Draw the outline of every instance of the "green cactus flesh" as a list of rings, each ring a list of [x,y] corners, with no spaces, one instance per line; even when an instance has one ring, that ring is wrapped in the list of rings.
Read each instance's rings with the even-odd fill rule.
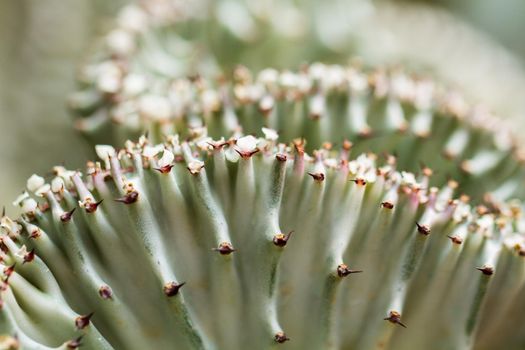
[[[456,184],[452,181],[440,189],[429,186],[429,171],[418,176],[397,171],[394,157],[381,158],[367,153],[349,161],[349,150],[319,149],[307,155],[301,142],[280,145],[274,138],[239,137],[231,142],[213,141],[199,135],[183,142],[171,135],[158,145],[143,137],[136,143],[128,141],[119,152],[106,145],[96,148],[102,162],[89,162],[85,174],[56,167],[48,184],[35,174],[28,182],[27,192],[16,201],[24,213],[17,221],[2,217],[2,331],[14,335],[23,349],[74,348],[76,339],[90,349],[262,349],[280,347],[293,349],[455,348],[478,346],[488,350],[493,343],[510,350],[524,345],[521,336],[523,293],[524,274],[523,265],[524,246],[519,203],[472,207],[464,196],[453,200]],[[514,319],[513,332],[501,321]]]

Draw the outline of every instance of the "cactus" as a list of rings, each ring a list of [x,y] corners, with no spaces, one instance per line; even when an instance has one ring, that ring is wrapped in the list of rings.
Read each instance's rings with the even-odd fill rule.
[[[486,333],[496,337],[502,326],[501,319],[512,318],[522,323],[521,311],[512,307],[524,301],[519,289],[523,282],[523,237],[519,203],[471,207],[467,198],[452,199],[456,185],[452,180],[442,188],[429,187],[429,170],[418,176],[396,170],[395,158],[363,154],[351,161],[346,146],[339,151],[326,147],[307,154],[300,139],[289,145],[278,143],[272,133],[265,138],[241,136],[233,140],[211,140],[198,134],[183,142],[174,134],[158,145],[143,137],[136,143],[129,141],[120,152],[109,146],[97,146],[101,162],[89,162],[85,174],[55,166],[49,183],[35,174],[28,180],[27,191],[16,201],[24,213],[17,221],[2,217],[3,327],[25,349],[48,349],[59,346],[74,348],[78,342],[91,349],[199,348],[206,349],[270,348],[276,346],[301,349],[340,348],[460,348],[473,346]],[[519,333],[497,338],[499,346],[510,349],[522,345]]]
[[[70,98],[79,128],[94,142],[112,143],[95,146],[99,161],[88,162],[84,173],[56,165],[47,180],[35,174],[27,182],[26,191],[13,202],[23,214],[14,221],[3,212],[0,224],[0,258],[2,282],[0,292],[0,346],[9,349],[227,349],[494,349],[521,349],[525,344],[521,306],[525,305],[524,232],[519,199],[525,198],[523,154],[510,132],[485,111],[468,106],[460,96],[426,78],[415,77],[400,70],[372,70],[355,65],[304,65],[299,71],[262,69],[254,79],[252,71],[273,63],[269,53],[305,35],[313,41],[285,53],[284,66],[301,58],[340,61],[349,52],[348,42],[331,34],[329,41],[316,21],[324,8],[310,0],[311,16],[300,12],[291,2],[156,0],[126,7],[119,17],[117,26],[105,39],[104,48],[81,72],[82,89]],[[296,21],[291,27],[278,19],[283,13]],[[206,78],[217,73],[225,75],[217,80]],[[204,52],[195,43],[206,41]],[[345,28],[331,28],[341,35]]]

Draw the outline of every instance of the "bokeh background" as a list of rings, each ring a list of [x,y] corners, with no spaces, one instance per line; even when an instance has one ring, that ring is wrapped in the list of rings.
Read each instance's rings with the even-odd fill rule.
[[[72,128],[72,121],[66,109],[66,95],[74,89],[75,69],[89,50],[95,39],[111,25],[111,17],[127,0],[0,0],[0,205],[6,205],[9,213],[12,200],[22,191],[26,180],[33,173],[46,174],[53,164],[64,163],[70,168],[82,167],[90,152],[84,141]],[[354,25],[357,54],[374,63],[386,63],[403,62],[432,72],[452,85],[462,88],[471,99],[484,104],[514,126],[518,134],[524,130],[525,124],[525,39],[525,0],[438,0],[434,1],[340,0],[348,2],[348,10],[356,13]]]

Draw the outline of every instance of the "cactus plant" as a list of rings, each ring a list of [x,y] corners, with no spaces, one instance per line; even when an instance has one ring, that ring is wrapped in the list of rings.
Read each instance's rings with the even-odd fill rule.
[[[289,348],[461,348],[473,346],[482,334],[498,334],[501,319],[511,317],[522,323],[521,312],[512,306],[522,302],[523,266],[523,238],[519,203],[471,207],[466,197],[452,199],[456,184],[452,181],[440,189],[428,186],[429,171],[417,176],[396,170],[394,156],[385,160],[368,153],[349,161],[349,150],[319,149],[308,156],[300,139],[289,145],[277,143],[273,134],[264,139],[245,135],[233,141],[213,140],[197,135],[183,142],[175,134],[156,145],[144,137],[118,151],[109,146],[97,146],[101,162],[89,162],[85,174],[56,167],[49,184],[36,174],[28,180],[27,191],[17,201],[24,214],[16,221],[2,217],[3,326],[24,348],[47,349],[59,346],[74,348],[77,341],[92,349],[197,348],[237,349],[282,346]],[[498,340],[503,348],[518,348],[523,344],[518,333]]]
[[[77,125],[93,139],[125,147],[95,146],[99,161],[88,162],[85,173],[56,165],[47,180],[35,174],[27,182],[26,191],[14,201],[23,214],[15,221],[3,213],[0,224],[0,262],[3,274],[0,295],[0,346],[9,349],[188,349],[420,349],[522,349],[525,343],[522,334],[525,275],[523,264],[525,249],[521,203],[508,198],[524,198],[522,153],[514,139],[487,112],[470,107],[457,95],[430,81],[398,71],[367,70],[352,66],[314,64],[297,71],[264,69],[254,79],[250,71],[272,62],[266,54],[306,31],[313,43],[287,52],[284,66],[298,58],[340,60],[347,53],[346,40],[326,40],[314,23],[319,13],[305,18],[290,1],[272,4],[299,22],[314,21],[308,25],[285,26],[259,2],[248,1],[186,2],[157,0],[127,7],[119,18],[119,26],[106,37],[106,49],[81,71],[86,86],[70,100],[79,117]],[[183,78],[189,73],[228,73],[240,60],[249,66],[233,68],[231,79]],[[201,38],[207,42],[206,52],[195,60]],[[268,40],[264,46],[250,41],[259,35]],[[511,320],[515,326],[508,328],[503,320]],[[320,9],[315,1],[309,8]]]

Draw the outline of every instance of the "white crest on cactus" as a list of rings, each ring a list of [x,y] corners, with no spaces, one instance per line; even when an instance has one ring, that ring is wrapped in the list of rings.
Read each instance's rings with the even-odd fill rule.
[[[158,161],[158,165],[162,168],[172,165],[174,158],[175,158],[173,153],[169,150],[165,149],[164,148],[162,156]]]
[[[33,192],[37,190],[38,188],[42,187],[45,183],[45,182],[44,178],[38,175],[34,174],[27,180],[26,186],[29,191]]]
[[[279,135],[278,134],[276,130],[269,128],[264,127],[263,126],[262,131],[266,140],[272,141],[276,141],[277,140]]]
[[[238,149],[241,153],[250,153],[256,150],[258,141],[254,136],[250,135],[239,138],[236,142],[236,145]]]

